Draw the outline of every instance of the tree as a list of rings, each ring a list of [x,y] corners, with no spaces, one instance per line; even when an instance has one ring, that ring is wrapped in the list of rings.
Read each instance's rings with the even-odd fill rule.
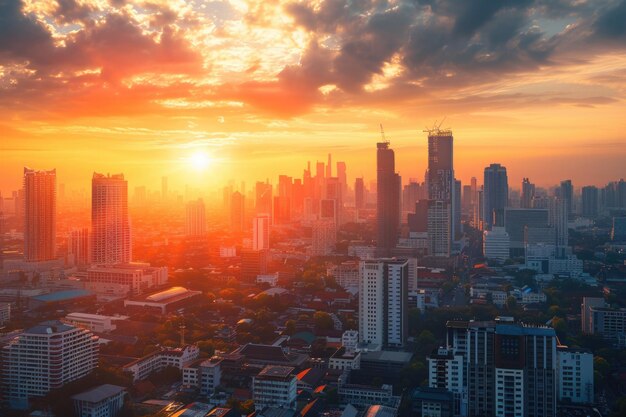
[[[322,311],[316,311],[313,316],[314,321],[315,325],[317,331],[323,331],[333,329],[334,324],[330,314]]]
[[[291,336],[292,335],[296,332],[296,322],[293,320],[287,320],[285,323],[285,328],[286,326],[285,333],[286,334]]]

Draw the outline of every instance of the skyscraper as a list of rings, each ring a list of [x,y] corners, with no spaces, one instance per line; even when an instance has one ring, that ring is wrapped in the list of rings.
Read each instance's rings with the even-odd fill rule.
[[[255,208],[256,214],[267,214],[270,219],[270,224],[272,219],[272,185],[266,182],[257,182],[255,188],[256,199],[256,203]]]
[[[553,197],[548,200],[549,221],[549,225],[555,229],[556,239],[555,243],[557,247],[563,247],[568,245],[568,223],[569,219],[567,209],[567,205],[566,201],[558,197]]]
[[[231,229],[236,232],[241,232],[244,228],[245,204],[245,197],[239,192],[237,191],[232,194],[231,198],[230,215],[231,225]]]
[[[389,148],[389,142],[379,142],[377,145],[377,247],[380,254],[386,255],[397,245],[398,229],[400,225],[400,196],[401,184],[399,175],[395,171],[395,158],[394,151]]]
[[[357,210],[365,207],[365,192],[364,181],[362,177],[360,178],[356,178],[355,181],[355,206]]]
[[[568,179],[561,182],[558,195],[565,203],[568,217],[571,217],[573,214],[573,188],[572,181]]]
[[[203,236],[206,232],[206,215],[204,202],[201,198],[195,201],[191,201],[186,204],[186,212],[185,233],[189,236]]]
[[[429,205],[428,214],[428,228],[429,254],[433,256],[446,257],[450,256],[452,239],[455,233],[454,219],[456,215],[455,211],[456,187],[453,166],[453,136],[450,130],[435,129],[430,131],[428,137],[428,167],[427,176]]]
[[[52,260],[56,255],[56,170],[44,171],[37,171],[24,167],[23,185],[24,195],[24,256],[26,261],[33,262]]]
[[[460,238],[462,234],[461,213],[461,194],[462,184],[460,180],[455,180],[454,184],[453,205],[452,203],[453,211],[453,238],[456,239]]]
[[[486,229],[490,229],[492,225],[503,226],[502,220],[504,209],[508,204],[508,181],[506,168],[498,164],[492,164],[484,169],[483,219]],[[495,223],[493,219],[501,219]]]
[[[270,235],[269,226],[269,215],[265,214],[260,214],[255,217],[253,221],[253,250],[256,251],[269,249],[269,233]]]
[[[535,193],[535,184],[531,183],[528,178],[523,178],[522,185],[522,190],[520,204],[520,208],[528,208],[526,209],[532,208],[532,204]]]
[[[346,197],[348,192],[347,183],[347,174],[346,163],[342,161],[338,161],[336,164],[337,173],[337,177],[341,185],[342,193],[343,196]]]
[[[405,345],[408,329],[408,261],[404,259],[378,259],[360,261],[359,284],[359,337],[361,342],[370,343],[379,348],[390,347],[401,347]]]
[[[586,186],[582,188],[582,215],[587,218],[591,218],[592,219],[597,217],[599,212],[599,192],[597,187],[593,186]]]
[[[109,175],[94,173],[92,179],[92,262],[99,264],[108,264],[127,263],[132,260],[132,251],[130,224],[128,212],[127,182],[124,178],[123,174]]]

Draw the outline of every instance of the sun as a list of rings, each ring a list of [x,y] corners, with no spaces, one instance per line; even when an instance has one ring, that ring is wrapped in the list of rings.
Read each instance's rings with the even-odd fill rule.
[[[189,162],[192,168],[197,171],[202,171],[206,170],[209,166],[211,161],[209,156],[205,152],[199,151],[192,154],[189,158]]]

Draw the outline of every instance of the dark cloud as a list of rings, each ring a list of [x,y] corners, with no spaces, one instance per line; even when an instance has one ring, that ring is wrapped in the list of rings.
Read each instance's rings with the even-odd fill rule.
[[[593,24],[593,26],[598,36],[611,39],[626,40],[626,0],[623,0],[615,6],[604,11]]]
[[[0,62],[23,61],[39,61],[54,48],[53,42],[51,36],[44,27],[35,20],[22,14],[21,9],[21,2],[16,0],[0,1]]]
[[[66,23],[79,21],[83,21],[89,18],[89,16],[94,10],[90,5],[78,3],[76,0],[57,0],[58,6],[55,13],[55,17],[60,21]]]

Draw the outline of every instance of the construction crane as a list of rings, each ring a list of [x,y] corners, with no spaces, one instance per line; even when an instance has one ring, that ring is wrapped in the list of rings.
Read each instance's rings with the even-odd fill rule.
[[[442,122],[437,123],[437,121],[435,121],[432,128],[430,128],[426,127],[423,131],[423,132],[427,132],[429,135],[434,134],[451,134],[451,133],[450,129],[441,129],[441,127],[446,119],[446,117],[445,117],[440,121]]]
[[[389,144],[389,140],[386,138],[382,123],[380,123],[380,129],[382,140],[385,143]]]

